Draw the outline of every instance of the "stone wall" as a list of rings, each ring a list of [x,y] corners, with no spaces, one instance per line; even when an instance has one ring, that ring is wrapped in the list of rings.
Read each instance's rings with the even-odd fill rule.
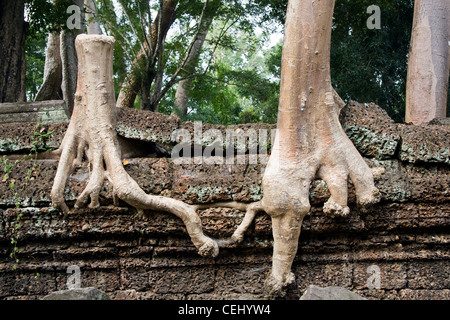
[[[67,121],[67,117],[65,111],[65,103],[62,99],[57,101],[47,101],[20,103],[0,103],[0,123],[4,124],[7,123],[16,123],[35,122],[48,124],[51,123],[57,123]]]
[[[77,210],[64,217],[51,207],[50,190],[58,161],[41,157],[36,161],[22,158],[32,147],[36,123],[0,124],[0,151],[9,158],[8,180],[0,182],[0,299],[38,299],[54,291],[66,289],[67,266],[78,265],[81,271],[81,286],[98,288],[114,299],[260,299],[265,278],[270,270],[272,249],[271,220],[266,214],[260,213],[248,231],[242,244],[231,246],[223,242],[219,256],[215,259],[199,257],[180,219],[167,213],[146,211],[142,216],[123,203],[113,207],[111,193],[107,183],[101,193],[102,208]],[[353,187],[349,183],[351,215],[347,217],[331,217],[323,215],[321,207],[329,195],[325,184],[320,179],[311,185],[312,212],[305,219],[293,270],[297,277],[296,284],[289,289],[286,299],[297,299],[309,285],[345,287],[369,299],[450,299],[450,199],[449,195],[450,175],[450,126],[438,124],[422,126],[396,124],[376,105],[351,102],[342,112],[341,121],[346,132],[372,167],[383,166],[387,172],[375,182],[382,194],[382,202],[364,213],[356,207]],[[233,200],[245,202],[257,201],[262,197],[261,183],[264,161],[249,164],[248,155],[237,155],[232,164],[176,164],[168,156],[175,144],[171,132],[182,127],[193,134],[194,124],[180,121],[175,117],[133,110],[119,110],[118,132],[126,160],[125,168],[146,192],[175,198],[193,204]],[[245,214],[235,209],[211,208],[200,212],[205,231],[215,239],[228,239]],[[71,206],[88,180],[88,169],[82,166],[70,179],[66,189],[66,199]],[[56,148],[62,139],[67,122],[39,126],[39,133],[53,132],[48,139],[38,141],[43,146]],[[227,127],[204,125],[202,130],[217,129],[225,135],[227,130],[243,134],[250,129],[273,129],[274,125],[253,124]],[[19,264],[9,257],[13,246],[9,240],[17,224]],[[369,282],[371,266],[379,269],[380,289],[372,288]],[[204,136],[196,144],[204,147],[210,140]],[[16,187],[11,189],[12,178]],[[0,170],[5,168],[4,158]]]

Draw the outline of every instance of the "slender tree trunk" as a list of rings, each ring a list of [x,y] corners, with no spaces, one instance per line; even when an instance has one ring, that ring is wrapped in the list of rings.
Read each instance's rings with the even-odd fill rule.
[[[48,35],[45,58],[45,62],[43,80],[42,84],[35,98],[35,101],[55,100],[63,99],[62,86],[62,69],[60,41],[60,33],[53,32]],[[55,5],[55,0],[51,0],[52,4]]]
[[[287,11],[282,59],[281,86],[276,138],[270,159],[266,168],[262,183],[264,194],[261,204],[264,210],[271,216],[274,244],[272,272],[265,285],[266,295],[270,297],[282,295],[285,287],[294,281],[294,276],[291,272],[292,263],[296,254],[301,227],[303,219],[310,210],[309,195],[310,184],[317,176],[325,181],[331,194],[323,209],[325,214],[346,215],[350,212],[347,203],[347,179],[350,178],[355,186],[359,205],[368,205],[379,200],[379,193],[374,184],[371,170],[343,131],[338,118],[340,111],[344,104],[332,87],[330,72],[330,43],[334,0],[289,0]]]
[[[62,31],[60,37],[60,46],[62,69],[62,84],[61,88],[65,102],[67,116],[70,117],[73,111],[76,86],[77,82],[77,56],[75,51],[74,42],[75,38],[78,33],[74,34],[66,31]]]
[[[0,90],[0,102],[11,102],[24,101],[25,93],[25,48],[26,24],[24,21],[24,0],[2,0],[0,3]]]
[[[415,4],[413,25],[408,65],[405,122],[411,122],[418,125],[419,124],[426,123],[437,117],[445,117],[446,115],[450,61],[449,45],[450,37],[450,0],[416,0]]]
[[[96,14],[97,16],[97,8],[94,1],[92,0],[85,0],[85,17],[87,29],[87,34],[97,34],[101,35],[102,31],[100,27],[100,25],[95,19]]]
[[[168,31],[174,20],[173,19],[178,0],[164,0],[163,5],[153,23],[148,41],[152,45],[149,47],[146,40],[144,43],[144,50],[140,50],[136,58],[133,62],[128,75],[123,84],[118,96],[117,107],[133,107],[137,95],[143,87],[145,90],[150,87],[148,84],[153,82],[155,75],[152,69],[155,66],[161,45]],[[150,99],[149,92],[145,95]],[[145,105],[150,105],[150,103],[144,103]]]
[[[158,65],[156,74],[154,79],[154,83],[153,90],[150,97],[150,110],[154,112],[158,112],[159,106],[159,102],[158,97],[161,92],[163,83],[165,64],[164,58],[162,53],[164,52],[164,43],[161,45],[163,46],[157,65]],[[149,88],[145,90],[147,90],[148,93],[150,90],[150,88]]]
[[[62,67],[60,49],[60,35],[57,33],[50,33],[48,38],[45,59],[43,82],[35,98],[35,101],[56,100],[63,99],[61,88],[62,80]]]
[[[78,67],[77,55],[75,47],[75,38],[84,31],[84,27],[83,23],[80,30],[75,29],[68,31],[62,31],[60,37],[60,48],[62,68],[62,87],[61,87],[66,107],[66,113],[69,118],[73,111],[75,94],[77,83],[77,65]],[[73,3],[78,6],[83,10],[84,6],[84,0],[73,0]]]
[[[199,58],[203,44],[205,40],[214,17],[210,15],[204,19],[199,27],[199,30],[195,39],[187,60],[184,68],[184,72],[180,75],[183,77],[184,76],[193,74],[198,63]],[[192,78],[179,81],[175,97],[174,103],[178,110],[179,116],[186,116],[188,104],[189,96],[192,84]]]

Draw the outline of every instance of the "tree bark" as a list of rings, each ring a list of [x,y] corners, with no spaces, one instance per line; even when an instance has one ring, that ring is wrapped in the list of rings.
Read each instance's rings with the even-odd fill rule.
[[[86,9],[85,15],[87,34],[97,34],[101,35],[102,31],[100,27],[100,24],[95,19],[96,14],[97,16],[97,8],[94,1],[92,0],[85,0],[85,11]]]
[[[74,104],[74,98],[77,82],[77,57],[75,47],[75,37],[83,32],[84,26],[82,22],[81,29],[65,30],[59,34],[55,33],[50,34],[47,44],[43,83],[35,99],[36,101],[40,101],[56,99],[61,99],[61,96],[65,101],[65,111],[68,117],[72,115]],[[78,5],[83,13],[84,4],[83,0],[73,0],[73,4]]]
[[[273,263],[271,273],[265,284],[265,292],[268,297],[283,295],[285,287],[294,281],[294,276],[290,271],[297,249],[302,222],[310,210],[309,195],[310,184],[317,176],[325,181],[331,194],[323,209],[324,213],[345,216],[350,212],[347,203],[347,181],[349,176],[355,186],[359,205],[369,205],[379,200],[379,193],[374,185],[372,172],[344,132],[338,118],[340,111],[344,104],[332,87],[330,72],[330,42],[334,0],[309,1],[299,0],[289,0],[287,11],[282,59],[281,86],[277,128],[277,133],[271,155],[263,177],[263,191],[262,208],[271,216],[274,241]]]
[[[437,117],[446,117],[446,113],[450,62],[449,44],[450,38],[450,2],[447,0],[416,0],[415,4],[413,25],[408,63],[405,122],[411,122],[417,125],[428,122]]]
[[[0,3],[0,71],[1,75],[0,80],[0,102],[10,102],[25,101],[25,48],[26,24],[24,21],[24,0],[2,0]]]
[[[35,101],[56,100],[63,99],[61,88],[62,80],[62,68],[60,48],[60,37],[59,33],[50,33],[48,38],[45,59],[43,82],[35,98]]]
[[[118,96],[117,107],[133,107],[137,94],[144,88],[149,88],[148,83],[152,82],[155,76],[154,70],[152,70],[156,63],[162,43],[168,31],[174,20],[173,19],[178,0],[164,0],[163,5],[153,23],[152,26],[148,41],[144,41],[144,48],[140,50],[137,56],[133,62],[128,75],[123,84]],[[145,95],[149,100],[150,98],[149,92]],[[146,105],[150,105],[149,101],[143,104]]]
[[[68,31],[65,30],[61,32],[60,39],[60,48],[62,68],[62,87],[61,87],[66,107],[66,113],[69,118],[73,111],[75,94],[77,83],[77,68],[78,64],[77,59],[77,55],[75,47],[75,38],[84,31],[83,23],[80,30],[75,29]],[[73,3],[81,8],[83,13],[84,1],[82,0],[73,0]]]
[[[62,86],[62,69],[60,41],[60,33],[53,32],[48,35],[46,49],[44,71],[43,80],[42,84],[35,98],[35,101],[58,100],[63,99]],[[52,4],[55,5],[55,0],[51,0]]]
[[[218,255],[218,246],[216,242],[203,234],[201,221],[196,212],[195,208],[177,200],[160,196],[147,195],[128,174],[122,165],[119,145],[115,128],[117,119],[116,113],[112,66],[114,38],[100,35],[79,35],[76,41],[79,65],[78,70],[78,82],[74,110],[67,131],[60,148],[60,159],[51,193],[53,205],[67,214],[69,210],[64,200],[64,189],[69,176],[85,155],[90,163],[91,172],[89,180],[85,188],[76,201],[75,208],[79,208],[87,205],[90,199],[90,207],[94,208],[99,206],[98,196],[105,179],[109,180],[115,197],[120,199],[140,210],[148,209],[168,212],[176,215],[182,219],[193,242],[201,255],[214,256]]]
[[[210,14],[204,19],[199,27],[199,29],[185,64],[184,71],[181,75],[182,77],[184,76],[193,74],[198,63],[199,58],[203,44],[205,40],[214,17]],[[192,77],[187,79],[181,80],[178,84],[177,90],[175,96],[174,104],[177,108],[178,112],[181,117],[186,116],[188,104],[189,96],[192,84]]]

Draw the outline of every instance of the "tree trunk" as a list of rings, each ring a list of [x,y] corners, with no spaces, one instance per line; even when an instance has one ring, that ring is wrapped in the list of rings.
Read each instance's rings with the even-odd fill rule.
[[[35,99],[37,101],[57,99],[65,99],[65,111],[68,117],[72,115],[74,104],[74,97],[77,81],[77,59],[75,47],[75,39],[77,35],[83,32],[84,27],[82,23],[81,29],[65,30],[59,34],[55,33],[50,34],[47,44],[43,83]],[[81,8],[81,12],[83,12],[83,0],[73,0],[73,3]]]
[[[97,8],[94,1],[92,0],[85,0],[85,11],[86,9],[85,16],[87,30],[87,34],[97,34],[101,35],[102,33],[102,29],[101,31],[100,25],[95,19],[95,15],[97,15]]]
[[[199,58],[203,44],[205,40],[214,17],[211,15],[204,19],[199,27],[198,32],[188,56],[187,60],[185,65],[183,74],[180,76],[185,76],[193,74],[198,63]],[[186,116],[190,90],[191,90],[192,78],[179,81],[175,97],[174,103],[177,108],[178,112],[181,117]]]
[[[57,33],[50,33],[48,38],[45,59],[43,82],[35,98],[35,101],[56,100],[63,99],[61,88],[62,80],[62,67],[60,49],[60,35]]]
[[[133,62],[128,75],[123,84],[118,96],[117,107],[133,107],[137,95],[142,88],[149,88],[148,83],[153,81],[155,75],[153,69],[156,63],[161,44],[174,20],[173,19],[178,0],[163,0],[163,6],[160,10],[152,25],[150,39],[148,39],[151,44],[150,48],[146,40],[144,43],[144,50],[141,49]],[[150,98],[149,92],[144,96]],[[150,102],[144,103],[146,105],[150,105]],[[162,15],[160,20],[161,13]]]
[[[25,48],[26,24],[24,21],[24,0],[2,0],[0,3],[0,91],[0,102],[11,102],[24,101],[25,93]]]
[[[154,78],[154,83],[153,90],[150,97],[150,110],[154,112],[158,112],[160,99],[159,101],[158,98],[161,92],[163,84],[164,72],[165,66],[165,62],[163,56],[164,55],[160,53],[160,57],[158,60],[157,67],[157,71]],[[163,54],[164,51],[164,43],[161,45],[163,46],[162,51]],[[151,91],[148,87],[147,92]]]
[[[160,196],[147,195],[124,169],[121,160],[119,145],[115,128],[117,119],[116,115],[112,60],[113,56],[114,38],[100,35],[79,35],[76,41],[79,65],[78,70],[78,82],[74,109],[69,126],[60,148],[60,159],[51,193],[53,205],[65,213],[69,211],[64,199],[64,190],[68,177],[83,158],[85,153],[90,164],[91,174],[87,185],[76,201],[75,208],[83,207],[90,201],[90,208],[99,207],[98,197],[105,178],[108,179],[113,189],[114,196],[141,210],[148,209],[173,213],[182,219],[193,242],[201,255],[214,256],[218,255],[218,246],[216,242],[203,234],[201,221],[194,208],[180,201]]]
[[[69,118],[73,111],[75,94],[77,83],[77,55],[75,47],[75,40],[77,36],[83,32],[84,28],[83,23],[80,30],[75,29],[68,31],[62,31],[60,37],[60,47],[62,67],[62,87],[61,87],[66,107],[66,113]],[[73,0],[73,3],[81,8],[83,13],[84,4],[83,0]]]
[[[449,44],[450,38],[450,4],[449,0],[416,0],[408,64],[406,99],[406,107],[405,122],[411,122],[417,125],[428,122],[437,117],[445,117],[447,104],[448,85],[450,62]]]
[[[62,69],[60,41],[60,33],[53,32],[48,35],[45,58],[43,81],[41,86],[35,98],[35,101],[58,100],[63,99],[62,86]],[[55,0],[51,0],[52,4],[55,5]]]
[[[261,204],[264,210],[271,216],[274,241],[273,263],[270,277],[266,281],[265,288],[267,297],[282,295],[285,287],[294,281],[294,276],[290,271],[297,249],[302,222],[310,209],[309,190],[311,183],[317,176],[325,181],[331,194],[323,209],[325,214],[346,215],[350,212],[347,203],[347,181],[349,176],[355,186],[359,205],[368,205],[379,200],[379,193],[374,185],[372,172],[344,132],[338,118],[340,111],[344,104],[332,87],[330,72],[330,43],[334,0],[309,1],[301,0],[289,0],[287,11],[282,59],[281,86],[276,138],[270,159],[266,168],[262,183],[264,194]]]

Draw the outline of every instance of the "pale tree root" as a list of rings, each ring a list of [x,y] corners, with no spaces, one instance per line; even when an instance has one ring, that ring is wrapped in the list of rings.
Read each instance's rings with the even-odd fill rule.
[[[239,210],[245,212],[244,218],[239,225],[230,238],[231,239],[221,240],[218,241],[219,247],[227,247],[232,246],[239,243],[243,241],[245,232],[247,231],[256,216],[258,212],[264,211],[261,205],[261,201],[250,203],[245,203],[233,201],[223,202],[197,205],[193,206],[195,210],[202,210],[210,208],[230,208]]]
[[[309,193],[311,183],[317,178],[324,180],[330,192],[330,196],[323,206],[324,214],[336,216],[345,216],[349,214],[350,210],[347,204],[348,198],[348,179],[352,181],[356,191],[357,205],[361,208],[366,208],[380,201],[380,193],[374,184],[374,175],[372,171],[378,175],[382,174],[383,170],[378,168],[371,170],[339,125],[337,116],[333,125],[317,131],[314,136],[309,131],[305,136],[313,136],[314,140],[307,141],[293,153],[283,151],[277,135],[272,154],[263,176],[263,185],[264,195],[260,205],[271,217],[274,242],[272,270],[265,284],[265,296],[269,298],[283,297],[286,293],[286,287],[296,279],[291,271],[293,261],[296,254],[303,218],[310,212]]]
[[[274,299],[284,296],[287,287],[295,282],[295,276],[290,270],[297,251],[302,222],[305,216],[310,212],[309,191],[312,180],[323,177],[328,181],[332,195],[324,205],[323,212],[329,215],[346,216],[350,211],[347,205],[347,180],[350,175],[354,177],[357,186],[358,204],[361,209],[369,207],[380,200],[380,194],[373,184],[372,176],[378,179],[385,171],[383,167],[368,168],[361,156],[356,159],[351,159],[357,166],[350,169],[322,166],[318,169],[318,165],[312,165],[308,167],[294,166],[290,168],[287,164],[281,169],[277,166],[275,171],[269,170],[266,179],[264,193],[266,197],[261,201],[250,203],[244,203],[233,201],[198,205],[194,206],[195,210],[202,210],[215,207],[236,209],[245,212],[244,218],[229,240],[218,240],[219,247],[227,247],[235,245],[243,241],[245,233],[259,212],[266,212],[271,215],[274,243],[273,268],[266,281],[264,288],[264,297]],[[277,192],[275,200],[269,200],[268,195]],[[282,176],[283,183],[279,184],[277,179]],[[360,155],[352,145],[354,153]],[[267,184],[267,180],[276,182]],[[361,170],[357,172],[349,172],[352,170]],[[274,172],[278,178],[274,178]],[[355,175],[360,178],[357,181]]]
[[[114,39],[110,37],[97,35],[79,35],[76,42],[79,66],[78,84],[73,115],[60,149],[60,158],[51,193],[52,204],[66,214],[70,211],[64,200],[64,190],[68,178],[76,166],[80,164],[84,154],[90,163],[90,179],[75,203],[75,208],[81,208],[89,204],[91,208],[99,207],[99,194],[105,179],[108,179],[112,187],[115,201],[119,198],[139,210],[148,209],[162,211],[174,214],[182,220],[192,241],[201,256],[215,257],[218,253],[218,247],[217,242],[203,234],[201,221],[194,207],[177,200],[160,196],[146,194],[124,169],[121,159],[115,127],[116,120],[114,94],[112,79],[112,52]]]

